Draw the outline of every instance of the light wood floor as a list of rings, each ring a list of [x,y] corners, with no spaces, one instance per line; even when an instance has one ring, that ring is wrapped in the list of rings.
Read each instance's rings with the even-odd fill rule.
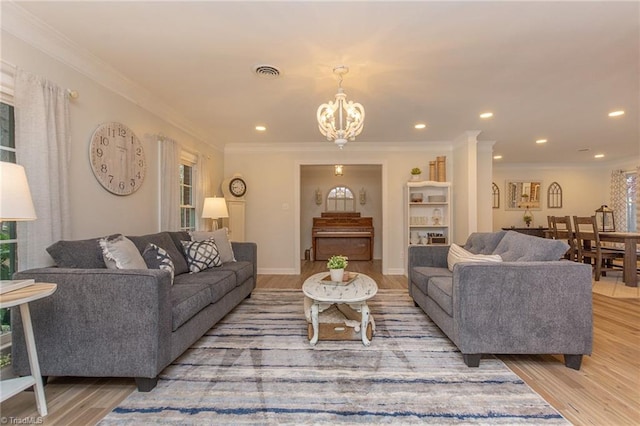
[[[581,370],[577,371],[564,367],[561,356],[499,356],[508,366],[570,421],[577,425],[640,425],[640,300],[610,298],[594,293],[594,354],[584,358]],[[47,425],[80,425],[95,424],[136,388],[132,379],[50,378],[49,383],[45,388],[49,412],[43,423]],[[258,277],[257,289],[299,288],[308,275],[326,270],[324,262],[303,262],[301,275],[262,275]],[[15,419],[36,418],[37,414],[33,392],[23,392],[0,404],[0,415],[8,420]],[[350,262],[348,270],[369,274],[383,289],[407,289],[407,282],[405,276],[382,276],[380,261],[368,262]]]

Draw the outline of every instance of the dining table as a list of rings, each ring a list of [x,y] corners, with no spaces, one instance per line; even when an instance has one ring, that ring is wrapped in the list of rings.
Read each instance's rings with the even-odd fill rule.
[[[598,233],[601,242],[624,243],[623,280],[626,286],[633,287],[638,287],[638,245],[640,242],[640,233],[636,232],[623,232],[599,231]]]

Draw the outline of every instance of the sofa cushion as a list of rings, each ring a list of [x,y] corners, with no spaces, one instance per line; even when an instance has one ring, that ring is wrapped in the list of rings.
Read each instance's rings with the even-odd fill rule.
[[[104,261],[108,269],[147,269],[147,266],[141,254],[131,240],[121,235],[119,235],[114,238],[103,238],[99,240],[99,244],[102,250]]]
[[[214,240],[218,249],[222,264],[223,263],[232,262],[236,261],[231,244],[228,237],[228,229],[225,227],[212,232],[204,231],[193,231],[189,232],[192,241],[201,241],[210,239]]]
[[[157,233],[140,236],[127,236],[136,246],[141,253],[146,249],[148,243],[152,243],[159,247],[163,248],[170,256],[174,264],[175,270],[175,275],[183,274],[189,271],[187,264],[181,249],[176,246],[169,232],[161,232]]]
[[[506,234],[506,231],[499,231],[495,232],[475,232],[470,234],[464,246],[466,250],[474,254],[493,254],[495,249]]]
[[[150,242],[145,249],[142,255],[148,268],[151,269],[162,269],[170,272],[171,278],[171,284],[173,284],[175,272],[175,266],[169,254],[162,248]]]
[[[217,247],[214,240],[211,239],[203,241],[182,241],[183,248],[185,256],[190,272],[195,273],[202,271],[209,268],[221,266],[222,265]]]
[[[448,254],[447,258],[448,264],[448,269],[452,272],[456,263],[463,262],[502,262],[502,258],[498,254],[493,255],[489,254],[474,254],[455,244],[451,244]]]
[[[453,316],[453,306],[452,297],[453,279],[450,277],[434,277],[429,280],[427,295],[437,303],[448,315]]]
[[[228,270],[227,271],[221,270],[223,268],[210,268],[196,274],[184,274],[176,277],[176,283],[206,285],[209,289],[209,303],[215,303],[236,287],[236,279],[234,273]]]
[[[172,309],[172,331],[174,331],[211,303],[211,292],[210,288],[207,284],[199,283],[180,283],[176,282],[172,287],[171,293]],[[189,274],[184,274],[181,276],[186,276]]]
[[[499,254],[505,262],[526,261],[549,261],[560,260],[568,250],[569,246],[566,242],[559,240],[543,238],[524,234],[513,231],[508,231],[496,248],[493,254]]]
[[[242,285],[243,283],[253,275],[253,264],[244,260],[239,262],[235,261],[231,262],[225,263],[218,269],[227,271],[231,271],[235,274],[236,284],[238,286]]]
[[[446,268],[434,267],[413,267],[412,281],[424,294],[428,294],[428,291],[427,291],[429,279],[433,277],[452,277],[452,272]]]
[[[98,238],[91,238],[93,239],[67,241],[63,240],[57,242],[46,248],[47,251],[59,268],[105,269],[106,268]],[[108,237],[113,238],[120,234],[115,234]]]

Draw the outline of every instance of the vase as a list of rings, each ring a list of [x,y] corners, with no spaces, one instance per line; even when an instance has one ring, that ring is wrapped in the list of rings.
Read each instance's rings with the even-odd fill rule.
[[[336,282],[342,282],[343,280],[344,272],[344,268],[340,269],[330,269],[330,273],[331,281]]]
[[[411,180],[414,181],[420,181],[421,179],[421,175],[419,174],[412,174],[411,176]]]

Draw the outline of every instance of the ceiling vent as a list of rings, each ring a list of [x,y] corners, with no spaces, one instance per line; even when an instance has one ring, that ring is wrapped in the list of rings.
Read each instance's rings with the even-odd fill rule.
[[[257,65],[253,67],[253,71],[257,76],[262,78],[273,79],[278,78],[281,74],[280,70],[274,66],[261,64],[262,65]]]

